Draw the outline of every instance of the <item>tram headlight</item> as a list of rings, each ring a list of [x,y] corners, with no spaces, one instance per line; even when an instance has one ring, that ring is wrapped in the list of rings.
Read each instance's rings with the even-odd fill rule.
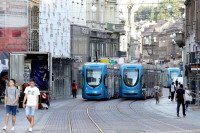
[[[101,90],[102,90],[102,88],[98,89]]]
[[[88,88],[84,89],[87,90],[88,90]]]

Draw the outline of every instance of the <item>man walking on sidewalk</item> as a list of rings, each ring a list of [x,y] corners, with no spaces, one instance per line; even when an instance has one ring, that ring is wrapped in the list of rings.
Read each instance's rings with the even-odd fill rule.
[[[13,79],[11,79],[9,83],[9,87],[7,89],[6,87],[5,94],[4,107],[6,108],[6,112],[5,127],[4,125],[3,130],[7,130],[7,127],[10,114],[12,113],[12,126],[11,130],[14,131],[15,127],[14,128],[15,124],[16,116],[17,108],[17,104],[19,96],[19,92],[17,88],[16,90],[15,84],[15,80]]]
[[[30,79],[30,86],[26,87],[26,88],[24,92],[25,94],[23,102],[23,108],[25,108],[26,114],[26,116],[28,120],[30,123],[29,132],[32,132],[32,129],[34,125],[34,120],[35,110],[38,110],[38,104],[40,92],[38,88],[36,87],[35,86],[35,81],[34,79]],[[26,105],[25,106],[26,99],[27,101]]]
[[[180,105],[182,105],[183,113],[184,118],[186,116],[185,111],[185,100],[186,102],[185,97],[185,90],[183,89],[183,85],[181,84],[179,89],[176,91],[176,96],[174,97],[178,99],[176,99],[177,103],[177,117],[179,117],[179,113]]]

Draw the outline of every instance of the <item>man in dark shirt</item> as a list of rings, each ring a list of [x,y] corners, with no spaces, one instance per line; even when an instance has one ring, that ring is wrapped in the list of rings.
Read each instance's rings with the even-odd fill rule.
[[[45,83],[45,89],[49,90],[48,89],[49,79],[49,73],[47,65],[45,65],[44,68],[44,75],[43,80]]]
[[[179,113],[180,105],[182,105],[183,112],[183,116],[186,116],[185,111],[185,90],[183,90],[183,85],[181,84],[179,88],[176,92],[176,96],[174,97],[176,97],[177,105],[177,117],[179,117]]]

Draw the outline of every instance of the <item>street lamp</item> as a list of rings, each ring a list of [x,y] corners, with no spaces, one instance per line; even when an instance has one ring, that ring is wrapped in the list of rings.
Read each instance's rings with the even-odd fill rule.
[[[173,10],[173,6],[171,4],[170,0],[169,1],[169,6],[168,4],[167,9],[170,14],[171,18],[171,23],[172,21],[172,15],[173,11],[171,10]]]
[[[173,39],[176,37],[176,33],[172,33],[170,36],[170,37],[172,40],[173,50],[173,54],[170,56],[173,57],[174,60],[175,52],[175,47],[176,41]]]
[[[171,13],[173,8],[171,4],[170,3],[167,7],[167,10]]]
[[[91,8],[91,12],[94,13],[96,13],[97,9],[95,5],[93,4]]]
[[[184,19],[186,18],[186,14],[184,13],[182,16],[183,20]]]
[[[170,35],[170,38],[174,39],[176,37],[176,33],[174,33]]]

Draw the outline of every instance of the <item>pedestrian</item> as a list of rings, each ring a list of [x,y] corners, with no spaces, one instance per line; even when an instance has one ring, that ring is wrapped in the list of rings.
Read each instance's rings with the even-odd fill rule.
[[[185,88],[185,92],[186,104],[185,103],[186,111],[188,109],[189,105],[189,104],[192,100],[192,98],[190,90],[189,91],[187,85]]]
[[[156,104],[160,103],[159,102],[159,94],[160,88],[158,82],[154,87],[154,92],[156,100]]]
[[[176,88],[174,84],[174,82],[172,82],[172,84],[170,88],[171,97],[171,101],[174,101],[174,96]]]
[[[17,110],[17,104],[19,97],[19,92],[15,86],[15,81],[14,79],[10,79],[9,83],[9,87],[7,89],[6,87],[5,94],[4,107],[6,108],[6,112],[5,127],[4,125],[3,130],[7,130],[7,127],[10,114],[12,114],[12,126],[11,130],[14,131],[15,129],[16,114]]]
[[[184,118],[186,116],[185,111],[185,100],[186,102],[185,97],[185,90],[183,89],[183,85],[181,84],[179,89],[176,91],[176,95],[175,95],[177,103],[177,117],[179,117],[179,113],[180,105],[182,105],[182,106],[183,112],[182,110]]]
[[[45,90],[48,90],[49,78],[49,71],[47,65],[45,65],[44,68],[44,73],[43,80],[45,84]]]
[[[77,84],[74,79],[72,85],[72,90],[73,98],[76,98],[77,86]]]
[[[35,86],[35,81],[34,79],[30,79],[30,86],[26,87],[25,91],[24,92],[25,94],[23,102],[23,108],[25,108],[27,120],[28,120],[30,124],[29,131],[29,132],[33,132],[32,131],[34,124],[34,120],[35,110],[38,110],[39,98],[40,93],[39,89]],[[27,101],[26,105],[25,106],[26,99]]]
[[[179,85],[178,78],[175,82],[175,84],[176,90],[174,91],[178,90],[179,89]]]

